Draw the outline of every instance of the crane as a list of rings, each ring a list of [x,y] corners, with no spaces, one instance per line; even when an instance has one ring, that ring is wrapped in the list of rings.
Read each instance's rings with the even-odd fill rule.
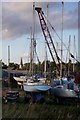
[[[60,74],[60,58],[59,58],[54,44],[50,33],[46,22],[45,19],[44,14],[42,10],[43,9],[39,7],[35,7],[35,9],[38,13],[39,18],[40,22],[40,23],[44,37],[49,50],[51,56],[56,68],[57,68],[57,69]],[[54,55],[54,51],[57,59],[58,64],[55,62]]]

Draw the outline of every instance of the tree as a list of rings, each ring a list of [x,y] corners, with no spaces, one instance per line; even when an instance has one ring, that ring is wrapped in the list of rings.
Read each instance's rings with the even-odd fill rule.
[[[2,69],[2,60],[0,60],[0,69]]]
[[[2,65],[2,69],[7,69],[9,67],[3,62],[1,63],[0,64]]]
[[[15,63],[9,63],[9,66],[7,67],[12,67],[14,69],[19,69],[19,65]]]

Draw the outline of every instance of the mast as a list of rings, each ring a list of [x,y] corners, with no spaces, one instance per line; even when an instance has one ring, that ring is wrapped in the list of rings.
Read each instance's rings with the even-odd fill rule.
[[[74,57],[75,55],[75,34],[74,36]],[[74,67],[75,61],[73,57],[73,73],[75,69]]]
[[[10,45],[8,45],[8,66],[9,68],[10,58]],[[8,81],[10,85],[10,72],[8,69],[8,79],[9,81]]]
[[[32,30],[32,76],[33,78],[34,68],[34,56],[35,52],[34,41],[35,27],[35,2],[33,2],[33,17]]]
[[[8,44],[8,65],[9,67],[10,59],[10,46]]]
[[[30,45],[30,75],[34,74],[33,73],[33,66],[32,68],[33,64],[32,66],[33,62],[32,64],[33,59],[32,48],[32,27],[30,27],[31,34],[30,39],[31,40]]]
[[[68,77],[70,74],[70,47],[71,39],[71,35],[69,35],[69,58],[68,69]]]
[[[46,78],[47,66],[46,64],[47,60],[47,49],[46,40],[45,42],[45,63],[44,68],[45,78]],[[47,20],[48,18],[48,10],[49,4],[47,4]],[[47,24],[48,26],[48,21]],[[48,33],[47,36],[48,38]],[[47,28],[46,27],[46,29],[47,29]]]
[[[62,26],[61,39],[61,58],[60,71],[60,77],[62,81],[62,66],[63,54],[63,10],[64,2],[62,0]]]

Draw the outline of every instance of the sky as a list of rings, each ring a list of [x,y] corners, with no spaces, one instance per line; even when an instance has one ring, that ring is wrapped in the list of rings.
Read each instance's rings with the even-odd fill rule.
[[[0,48],[2,48],[2,50],[0,52],[0,59],[7,64],[8,62],[8,46],[10,46],[10,62],[19,63],[20,63],[20,59],[22,55],[23,58],[23,61],[24,63],[29,61],[30,47],[30,40],[31,32],[30,27],[34,26],[33,25],[33,2],[2,2],[0,5],[2,8],[2,15],[0,14],[2,17],[2,38],[0,35]],[[78,53],[78,3],[76,2],[64,2],[63,23],[63,40],[66,45],[67,48],[69,44],[69,35],[71,35],[71,40],[70,49],[73,54],[74,52],[74,34],[75,36],[75,52],[77,51]],[[48,10],[48,19],[52,25],[56,30],[56,31],[61,38],[62,28],[62,6],[61,2],[35,2],[35,6],[43,7],[42,8],[46,16],[47,7],[46,9],[47,3],[49,7]],[[39,18],[37,13],[35,10],[35,37],[37,45],[36,48],[39,59],[42,61],[44,60],[45,53],[44,51],[45,41],[41,28],[39,21]],[[61,45],[60,42],[61,42],[57,37],[55,33],[50,29],[50,30],[55,46],[57,45],[57,41],[58,43],[57,51],[60,57],[60,55],[60,46]],[[67,51],[63,46],[63,60],[65,61],[67,58]],[[48,59],[52,60],[51,59],[50,54],[48,52]],[[50,28],[50,26],[48,27]]]

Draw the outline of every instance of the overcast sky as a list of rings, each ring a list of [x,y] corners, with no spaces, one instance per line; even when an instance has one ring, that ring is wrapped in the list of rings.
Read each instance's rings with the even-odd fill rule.
[[[32,18],[33,20],[32,11],[32,3],[26,2],[28,3],[24,2],[25,3],[21,2],[19,2],[15,3],[17,2],[12,3],[8,2],[10,3],[3,3],[2,6],[2,26],[3,24],[2,28],[3,39],[13,39],[21,36],[25,34],[30,34],[30,26],[32,26]],[[78,12],[77,3],[65,3],[64,20],[64,29],[73,29],[77,28]],[[61,28],[61,20],[62,22],[61,13],[62,15],[61,10],[61,3],[57,2],[59,3],[49,3],[49,18],[52,24],[53,25],[57,28],[55,29]],[[38,19],[37,13],[35,13],[36,19],[35,17],[36,21],[37,31],[39,34],[41,31],[40,32],[40,27]],[[44,8],[45,10],[44,12],[46,12],[46,8],[47,3],[36,3],[36,6],[40,6]]]
[[[25,54],[29,55],[30,39],[28,39],[30,36],[30,27],[32,26],[33,22],[33,3],[31,2],[3,2],[2,5],[2,42],[3,40],[2,47],[3,47],[2,50],[3,50],[2,53],[3,61],[7,63],[7,48],[9,44],[11,47],[11,61],[19,63],[20,61],[20,56],[25,53]],[[78,42],[77,43],[78,39],[78,3],[76,2],[65,2],[64,5],[64,13],[63,18],[64,24],[63,22],[64,33],[64,43],[65,41],[68,45],[68,41],[69,35],[72,35],[72,41],[75,34],[76,38],[76,45]],[[42,8],[46,16],[46,8],[47,4],[49,4],[48,13],[48,18],[51,24],[53,25],[60,36],[61,38],[62,20],[62,3],[60,2],[38,2],[34,4],[36,5],[35,6],[43,7]],[[41,29],[37,12],[35,12],[35,37],[37,37],[37,48],[39,56],[40,57],[41,57],[42,49],[44,52],[44,43],[42,45],[42,42],[44,42],[44,39]],[[55,40],[57,41],[56,35],[55,34],[53,35],[52,33],[52,38],[54,35]],[[74,42],[70,43],[73,44],[73,43]],[[73,49],[72,47],[71,49]],[[44,54],[43,55],[44,57]]]

